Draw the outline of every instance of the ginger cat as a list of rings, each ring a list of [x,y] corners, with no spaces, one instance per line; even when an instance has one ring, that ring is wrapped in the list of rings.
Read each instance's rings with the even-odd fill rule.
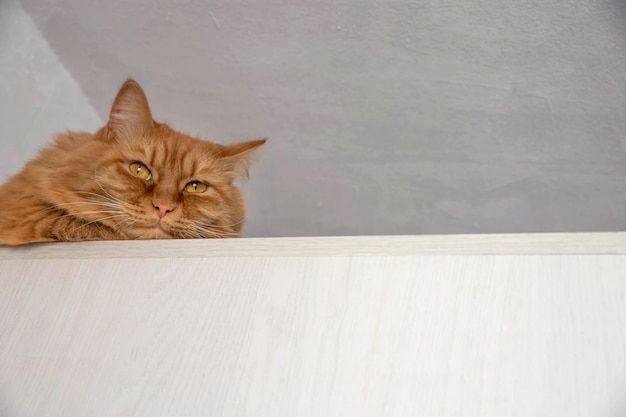
[[[239,237],[244,220],[244,207],[241,193],[233,184],[234,180],[246,178],[252,155],[256,149],[265,143],[264,139],[224,146],[201,140],[173,130],[169,126],[154,121],[145,94],[137,82],[128,79],[121,87],[112,105],[108,123],[93,134],[82,132],[68,132],[57,136],[54,143],[44,149],[17,174],[0,186],[0,244],[16,245],[37,242],[124,239],[214,238]]]

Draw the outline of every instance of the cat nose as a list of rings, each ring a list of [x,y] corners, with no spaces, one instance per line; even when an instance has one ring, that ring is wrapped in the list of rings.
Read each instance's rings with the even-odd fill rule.
[[[163,218],[167,213],[171,212],[176,208],[176,204],[172,203],[161,202],[157,201],[153,201],[153,205],[158,212],[158,214],[159,218]]]

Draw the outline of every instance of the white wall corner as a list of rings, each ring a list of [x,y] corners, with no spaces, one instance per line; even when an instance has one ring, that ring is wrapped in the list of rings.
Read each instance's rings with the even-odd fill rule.
[[[77,83],[59,60],[28,14],[17,0],[6,0],[0,3],[0,48],[3,52],[0,56],[0,113],[4,122],[0,124],[0,140],[2,151],[0,155],[0,181],[17,172],[23,165],[25,161],[35,156],[36,152],[53,138],[55,133],[66,130],[94,130],[101,125],[102,121]]]

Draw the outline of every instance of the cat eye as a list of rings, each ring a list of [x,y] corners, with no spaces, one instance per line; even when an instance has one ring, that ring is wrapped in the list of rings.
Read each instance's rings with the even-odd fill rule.
[[[130,164],[129,169],[132,174],[138,177],[147,181],[151,180],[152,179],[152,175],[148,168],[143,164],[135,162],[135,163]]]
[[[189,183],[184,187],[184,191],[190,193],[201,193],[207,190],[207,185],[201,182],[197,181],[193,181]]]

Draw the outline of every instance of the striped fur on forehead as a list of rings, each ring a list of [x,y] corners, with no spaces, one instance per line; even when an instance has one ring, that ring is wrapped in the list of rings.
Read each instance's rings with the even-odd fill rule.
[[[183,179],[191,179],[199,175],[205,177],[207,181],[223,183],[232,182],[234,178],[229,168],[229,164],[220,153],[225,146],[218,145],[182,134],[173,130],[166,126],[161,126],[158,130],[145,132],[140,137],[130,138],[120,143],[120,153],[126,155],[128,161],[138,161],[146,164],[154,170],[155,177],[172,176]]]

